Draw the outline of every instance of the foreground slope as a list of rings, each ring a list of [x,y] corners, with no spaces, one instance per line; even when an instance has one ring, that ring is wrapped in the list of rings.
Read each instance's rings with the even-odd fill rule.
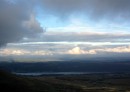
[[[78,75],[69,75],[51,76],[42,76],[32,77],[26,76],[28,77],[22,76],[18,76],[11,74],[7,72],[0,71],[0,92],[9,92],[7,91],[16,92],[130,92],[130,74],[123,73],[121,74],[106,73],[101,74],[95,73],[97,74]]]

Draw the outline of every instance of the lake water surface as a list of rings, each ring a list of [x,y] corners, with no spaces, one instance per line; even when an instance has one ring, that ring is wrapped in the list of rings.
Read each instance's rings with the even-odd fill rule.
[[[101,73],[105,73],[103,72],[47,72],[33,73],[18,73],[14,72],[14,74],[19,75],[33,76],[47,75],[79,75],[88,74]]]

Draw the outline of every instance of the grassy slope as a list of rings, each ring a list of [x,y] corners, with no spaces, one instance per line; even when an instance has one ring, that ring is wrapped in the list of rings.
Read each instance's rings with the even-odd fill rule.
[[[46,80],[41,80],[40,78],[36,79],[38,78],[27,78],[16,76],[6,72],[0,71],[0,92],[9,92],[7,91],[16,92],[68,92],[66,91],[71,90],[73,89],[78,91],[79,90],[81,89],[77,89],[75,86],[62,83],[57,83],[58,81],[57,82],[53,80],[51,83],[48,79],[48,82],[46,78]]]
[[[75,76],[71,76],[53,77],[22,77],[14,75],[11,74],[6,72],[0,71],[0,92],[8,92],[9,89],[12,92],[129,92],[130,88],[130,76],[128,75],[121,74],[117,75],[91,75]]]

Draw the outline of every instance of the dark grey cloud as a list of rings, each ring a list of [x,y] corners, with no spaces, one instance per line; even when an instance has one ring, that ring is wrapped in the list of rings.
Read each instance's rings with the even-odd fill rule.
[[[80,14],[82,13],[88,15],[92,18],[94,19],[111,18],[111,19],[120,18],[121,21],[121,18],[126,19],[126,20],[129,19],[130,15],[130,10],[129,12],[130,6],[130,0],[41,0],[41,2],[40,2],[42,6],[46,11],[47,9],[47,13],[53,14],[56,15],[60,15],[62,17],[68,16],[70,14],[76,13],[80,13]]]
[[[19,40],[23,38],[24,37],[29,37],[27,36],[31,37],[38,33],[41,33],[42,32],[42,28],[41,28],[39,23],[38,22],[35,18],[35,12],[33,10],[34,6],[32,2],[31,5],[29,2],[25,2],[25,0],[16,0],[16,3],[10,3],[10,1],[8,0],[0,0],[0,46],[4,45],[5,44],[10,42],[14,42]],[[33,18],[32,16],[33,14]]]

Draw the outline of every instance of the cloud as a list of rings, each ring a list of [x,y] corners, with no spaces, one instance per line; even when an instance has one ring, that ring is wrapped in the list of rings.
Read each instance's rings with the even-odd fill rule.
[[[83,50],[79,47],[76,47],[68,51],[67,54],[76,54],[74,55],[78,54],[76,55],[81,54],[98,54],[103,52],[104,54],[104,52],[115,53],[130,53],[130,46],[120,46],[122,47],[108,48],[94,49],[87,50]]]
[[[47,51],[39,50],[41,51],[36,51],[31,54],[32,55],[53,55],[54,52]]]
[[[43,32],[41,27],[40,26],[40,25],[36,19],[35,18],[34,7],[32,3],[30,4],[29,2],[25,2],[25,0],[16,0],[16,2],[15,3],[11,3],[7,0],[0,0],[0,46],[4,45],[4,44],[17,41],[23,38],[23,37],[27,37],[31,35],[37,35],[37,33],[37,32],[33,30],[37,30],[38,32],[39,34],[39,32]],[[27,24],[27,26],[24,26],[25,21]]]
[[[68,17],[68,15],[74,14],[76,13],[85,14],[89,16],[94,20],[106,18],[117,19],[119,18],[121,21],[121,19],[128,20],[130,15],[129,8],[130,8],[129,4],[130,6],[130,1],[128,0],[40,0],[40,3],[44,10],[48,10],[47,11],[46,13],[51,14],[62,17],[62,18],[64,17]]]
[[[2,49],[4,50],[0,50],[0,54],[3,56],[18,55],[21,55],[30,54],[30,52],[26,50],[22,49]]]
[[[123,46],[119,47],[111,48],[100,49],[96,49],[93,51],[100,52],[109,52],[122,53],[130,53],[130,46]]]
[[[102,53],[106,52],[113,53],[130,53],[130,46],[119,46],[121,47],[108,48],[103,48],[97,49],[93,49],[86,51],[88,50],[82,50],[82,52],[90,52],[90,51],[95,53],[96,54],[104,52]]]
[[[84,32],[82,32],[82,28],[81,30],[80,28],[78,32],[71,32],[71,28],[70,31],[68,28],[68,32],[62,32],[58,31],[60,32],[55,31],[49,32],[49,31],[44,33],[43,35],[44,39],[42,40],[41,41],[48,42],[46,41],[51,42],[61,42],[65,41],[72,42],[77,42],[75,41],[80,42],[129,42],[130,40],[130,35],[129,31],[128,33],[115,32],[109,33],[111,32],[105,32],[95,31],[97,30],[93,31],[89,31],[89,29],[85,28],[84,27]],[[38,40],[40,41],[40,39]]]
[[[93,50],[86,51],[81,49],[80,47],[76,47],[72,49],[67,52],[67,54],[95,54],[97,53]]]
[[[85,45],[86,46],[75,46],[59,45],[41,45],[35,45],[32,49],[32,46],[25,46],[20,47],[18,46],[14,48],[15,47],[8,46],[5,48],[1,48],[0,51],[0,57],[6,57],[8,59],[12,58],[17,61],[17,60],[20,61],[53,61],[58,60],[62,61],[73,60],[94,60],[101,61],[108,60],[106,61],[113,59],[111,60],[115,60],[113,58],[117,59],[118,60],[129,60],[130,48],[130,46],[112,46],[108,47],[104,46],[97,46],[93,47]],[[55,49],[53,50],[49,49],[51,48]],[[118,57],[120,58],[117,58]]]
[[[41,50],[33,50],[35,51],[23,49],[13,48],[7,48],[5,49],[1,49],[0,51],[0,55],[3,56],[11,56],[9,55],[13,56],[11,55],[16,56],[20,56],[24,55],[29,56],[35,56],[33,55],[40,56],[49,55],[53,55],[54,52]]]
[[[38,34],[43,32],[43,28],[40,25],[36,18],[38,12],[36,12],[37,9],[35,8],[39,7],[43,10],[45,15],[50,15],[58,17],[62,17],[62,19],[66,17],[69,17],[74,14],[75,15],[80,14],[78,13],[88,16],[92,17],[92,20],[103,19],[104,17],[107,18],[112,18],[112,22],[115,19],[119,18],[121,21],[122,19],[126,21],[129,19],[130,14],[129,10],[130,6],[130,1],[128,0],[33,0],[29,1],[25,0],[0,0],[0,46],[1,46],[7,43],[14,42],[26,37],[30,37],[34,38]],[[93,40],[95,35],[91,35],[87,37],[84,36],[80,37],[76,35],[72,37],[78,40],[85,40],[83,39],[89,40]],[[61,39],[60,35],[56,37],[52,36],[51,38],[50,36],[44,37],[48,40],[50,40],[57,41],[60,37]],[[67,41],[72,39],[73,41],[73,38],[65,35],[63,35],[62,39],[64,40],[66,39]],[[111,38],[110,34],[109,36],[107,35],[106,37],[110,39]],[[103,40],[101,36],[96,37]],[[42,12],[41,11],[41,16],[42,14]],[[126,37],[125,35],[124,39]],[[127,37],[128,38],[129,34]]]
[[[44,31],[42,27],[41,27],[39,22],[37,21],[35,16],[33,15],[31,15],[29,20],[23,22],[23,24],[27,29],[28,27],[28,32],[29,30],[32,34],[33,36],[33,34],[42,33]]]

